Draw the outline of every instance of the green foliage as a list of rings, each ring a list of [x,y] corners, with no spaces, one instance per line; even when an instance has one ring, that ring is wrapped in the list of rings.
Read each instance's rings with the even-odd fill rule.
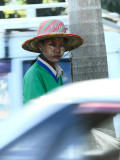
[[[4,19],[5,17],[5,15],[3,11],[0,11],[0,19]],[[5,4],[4,0],[0,0],[0,6],[4,6]]]
[[[17,2],[21,5],[26,4],[26,0],[17,0]]]
[[[64,12],[65,8],[61,7],[62,8],[53,8],[41,9],[37,9],[36,12],[36,16],[38,17],[45,16],[49,16],[60,15],[63,10]],[[33,4],[48,3],[63,2],[65,2],[65,0],[26,0],[26,3],[29,4]]]
[[[54,16],[62,14],[64,11],[65,13],[65,9],[67,8],[59,7],[61,8],[54,8],[40,9],[36,9],[36,15],[37,17],[46,16]],[[6,10],[4,11],[0,11],[0,19],[7,18],[21,18],[25,17],[25,10],[16,11],[12,10]],[[34,4],[49,3],[64,2],[66,1],[64,0],[16,0],[20,5],[29,4]],[[2,6],[7,4],[11,2],[11,0],[0,0],[0,5]]]
[[[4,0],[0,0],[0,6],[6,5],[5,4]]]
[[[116,12],[120,14],[120,0],[101,0],[101,4],[102,8],[112,12]]]
[[[26,3],[29,4],[38,4],[42,3],[42,0],[26,0]]]
[[[0,11],[0,19],[9,18],[20,18],[25,17],[25,11],[23,10],[3,10],[5,11]],[[2,6],[6,5],[12,1],[10,0],[0,0],[0,6]],[[26,0],[16,0],[18,3],[22,5],[22,4],[26,4]]]

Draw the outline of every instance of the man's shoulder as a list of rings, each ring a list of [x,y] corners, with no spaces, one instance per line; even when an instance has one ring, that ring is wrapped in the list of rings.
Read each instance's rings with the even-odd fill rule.
[[[40,70],[38,66],[37,67],[36,63],[35,63],[31,66],[30,67],[25,74],[24,78],[25,77],[34,76],[32,75],[36,74],[36,72],[38,72]]]
[[[26,77],[27,78],[37,76],[44,75],[46,71],[43,67],[36,63],[34,63],[27,71],[25,74],[24,79]]]

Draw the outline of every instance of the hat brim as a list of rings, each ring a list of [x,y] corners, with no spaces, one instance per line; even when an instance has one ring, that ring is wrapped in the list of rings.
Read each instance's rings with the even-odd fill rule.
[[[40,52],[37,46],[37,42],[48,38],[57,38],[62,37],[67,39],[66,42],[65,47],[65,51],[70,51],[76,48],[77,48],[82,45],[84,40],[83,39],[82,37],[74,34],[60,33],[54,33],[52,34],[47,34],[39,36],[34,37],[30,39],[29,39],[22,44],[22,48],[29,51],[38,53]]]

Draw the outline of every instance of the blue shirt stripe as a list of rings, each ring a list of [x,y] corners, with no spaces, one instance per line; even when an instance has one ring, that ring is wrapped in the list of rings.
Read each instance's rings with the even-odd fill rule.
[[[53,73],[45,64],[38,60],[36,62],[49,72],[53,78],[54,78],[57,83],[58,83],[58,79],[57,78]]]

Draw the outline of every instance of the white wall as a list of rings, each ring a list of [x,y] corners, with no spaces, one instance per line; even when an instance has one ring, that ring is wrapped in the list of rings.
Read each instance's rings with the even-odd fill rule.
[[[116,78],[120,77],[120,33],[114,32],[109,32],[108,31],[104,32],[105,34],[105,38],[106,48],[107,54],[108,66],[109,78]]]
[[[5,44],[4,40],[5,42],[4,37],[4,32],[0,32],[0,58],[4,58],[5,54],[5,48],[4,50],[5,46]]]
[[[31,32],[18,32],[14,31],[16,32],[12,32],[10,37],[9,46],[9,57],[12,58],[28,57],[32,56],[36,56],[39,54],[31,52],[30,52],[23,49],[22,49],[21,45],[22,47],[23,42],[33,37],[37,36],[37,33],[33,31]]]

